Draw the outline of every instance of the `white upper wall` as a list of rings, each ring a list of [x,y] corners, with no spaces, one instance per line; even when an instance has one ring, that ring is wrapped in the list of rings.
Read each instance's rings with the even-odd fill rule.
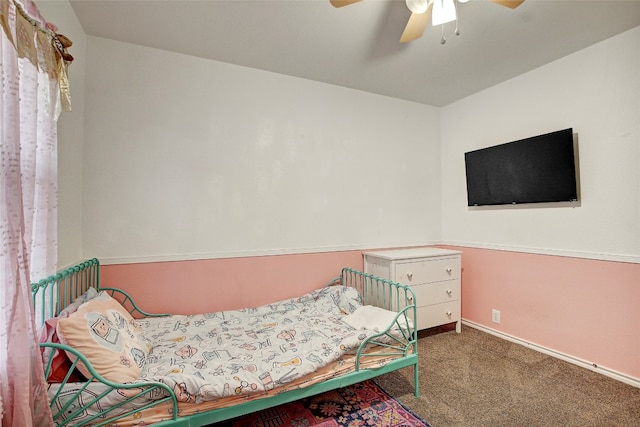
[[[442,194],[442,237],[449,243],[547,253],[555,253],[607,259],[640,262],[640,26],[629,31],[443,108],[441,112]],[[579,135],[580,207],[561,207],[549,205],[476,209],[467,207],[464,156],[465,152],[570,127]]]
[[[440,241],[440,117],[438,108],[277,74],[89,36],[88,40],[83,202],[84,210],[84,252],[107,262],[121,262],[299,252],[426,244]]]
[[[75,42],[70,51],[76,58],[70,69],[74,112],[61,115],[59,125],[59,266],[69,265],[85,255],[129,260],[240,254],[430,243],[441,240],[447,243],[613,259],[640,261],[640,31],[639,27],[441,109],[264,72],[91,37],[87,39],[67,1],[38,1],[42,13]],[[581,176],[581,207],[467,208],[463,152],[571,126],[578,133]]]

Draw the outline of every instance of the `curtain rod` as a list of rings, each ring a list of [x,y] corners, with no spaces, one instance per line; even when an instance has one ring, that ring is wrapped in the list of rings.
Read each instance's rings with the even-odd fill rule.
[[[62,34],[57,33],[58,29],[54,24],[48,23],[40,13],[35,3],[31,0],[24,0],[25,6],[17,0],[0,0],[0,24],[3,28],[4,32],[11,43],[17,50],[19,57],[27,58],[34,66],[48,74],[51,79],[56,79],[59,85],[61,106],[63,111],[71,111],[71,101],[67,70],[69,65],[74,60],[73,56],[68,53],[67,48],[72,45],[72,41]]]

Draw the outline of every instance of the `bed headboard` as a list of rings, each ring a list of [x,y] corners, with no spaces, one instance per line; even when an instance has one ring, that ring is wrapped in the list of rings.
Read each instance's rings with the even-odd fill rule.
[[[63,270],[54,275],[50,276],[35,283],[31,284],[32,297],[34,309],[38,310],[37,317],[42,322],[47,318],[56,316],[66,307],[90,288],[99,289],[100,277],[100,267],[98,259],[93,258]]]

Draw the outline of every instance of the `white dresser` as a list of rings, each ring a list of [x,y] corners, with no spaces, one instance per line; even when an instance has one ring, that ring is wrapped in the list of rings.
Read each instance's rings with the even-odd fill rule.
[[[411,286],[416,296],[418,330],[455,322],[457,332],[461,332],[461,252],[436,248],[427,247],[364,252],[364,271],[373,275]]]

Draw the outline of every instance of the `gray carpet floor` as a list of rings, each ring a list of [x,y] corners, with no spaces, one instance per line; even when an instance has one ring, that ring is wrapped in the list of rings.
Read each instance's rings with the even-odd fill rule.
[[[378,377],[374,381],[434,427],[471,426],[475,427],[520,426],[574,426],[578,427],[601,426],[640,427],[640,389],[589,370],[463,325],[462,334],[446,329],[421,331],[419,341],[420,367],[420,398],[413,395],[413,368],[407,368]]]

